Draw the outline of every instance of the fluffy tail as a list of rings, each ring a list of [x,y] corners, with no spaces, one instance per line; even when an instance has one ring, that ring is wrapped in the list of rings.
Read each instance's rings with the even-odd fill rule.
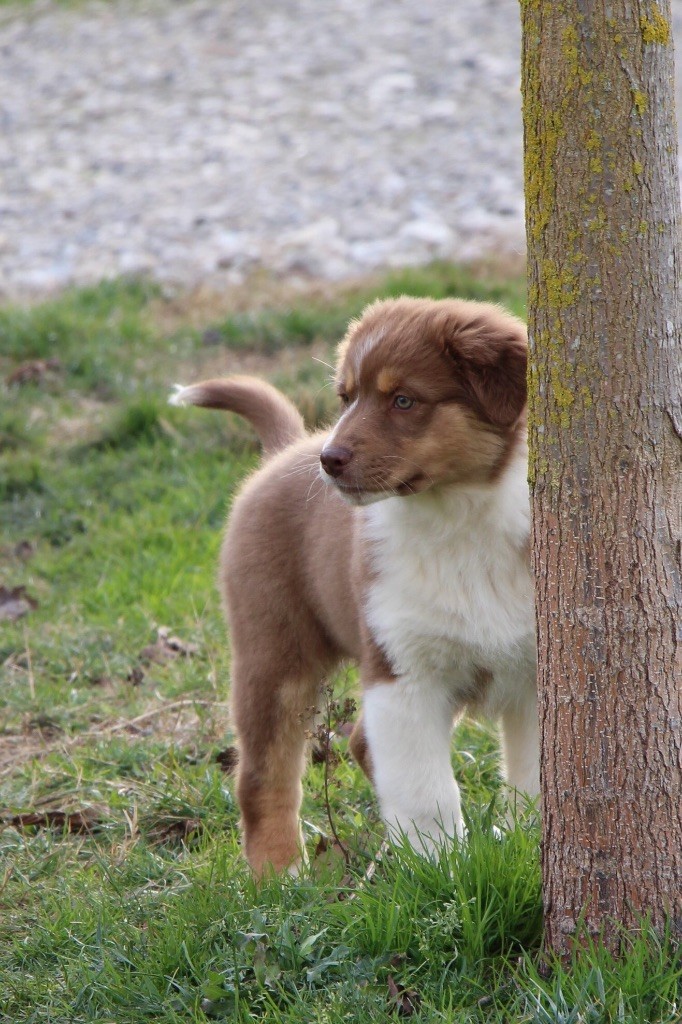
[[[214,379],[187,386],[175,385],[175,391],[169,400],[170,404],[180,406],[190,405],[232,411],[246,418],[254,427],[261,441],[265,455],[271,455],[304,436],[305,430],[303,419],[299,412],[283,394],[271,385],[256,378],[245,376]]]

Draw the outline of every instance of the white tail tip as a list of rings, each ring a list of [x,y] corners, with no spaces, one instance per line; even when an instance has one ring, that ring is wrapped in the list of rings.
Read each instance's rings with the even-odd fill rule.
[[[173,385],[173,391],[168,400],[168,404],[175,406],[184,406],[192,404],[191,399],[192,386],[184,386],[177,383]]]

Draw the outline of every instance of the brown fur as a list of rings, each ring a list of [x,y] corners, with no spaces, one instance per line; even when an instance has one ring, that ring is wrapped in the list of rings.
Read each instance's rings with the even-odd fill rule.
[[[363,726],[362,715],[357,720],[353,728],[349,741],[349,746],[352,754],[369,780],[373,782],[373,771],[369,747]]]
[[[232,378],[207,380],[185,389],[184,404],[190,404],[206,408],[225,409],[238,414],[250,421],[258,433],[265,456],[283,448],[305,434],[303,418],[297,409],[273,386],[256,378],[241,376]]]
[[[237,788],[248,860],[255,872],[290,867],[300,856],[299,810],[306,731],[324,679],[342,658],[359,660],[364,684],[392,678],[392,668],[362,621],[362,595],[372,568],[361,537],[359,513],[320,478],[319,457],[327,435],[305,436],[298,414],[280,394],[261,382],[237,378],[192,386],[183,397],[189,403],[208,405],[236,410],[256,425],[271,457],[246,483],[234,504],[221,556],[220,580],[232,637],[232,704],[240,751]],[[445,485],[493,482],[524,429],[526,339],[522,323],[493,306],[450,300],[438,302],[405,298],[374,303],[350,329],[340,347],[336,387],[349,409],[334,433],[334,443],[352,455],[337,482],[352,501],[360,502],[368,490],[404,495]],[[371,760],[360,721],[351,738],[351,749],[370,776]],[[416,400],[408,412],[394,406],[397,393]],[[477,678],[477,687],[486,687],[484,673]]]

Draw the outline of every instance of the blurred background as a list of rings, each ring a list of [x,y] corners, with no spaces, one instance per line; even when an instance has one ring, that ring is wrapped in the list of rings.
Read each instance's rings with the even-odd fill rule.
[[[169,284],[239,284],[260,268],[286,279],[341,280],[381,268],[420,264],[435,258],[467,260],[491,253],[522,254],[524,244],[519,76],[520,40],[518,0],[399,0],[252,2],[59,3],[40,1],[0,6],[0,124],[2,128],[0,219],[0,297],[11,300],[123,274],[146,274]],[[682,0],[672,0],[676,35],[682,30]]]

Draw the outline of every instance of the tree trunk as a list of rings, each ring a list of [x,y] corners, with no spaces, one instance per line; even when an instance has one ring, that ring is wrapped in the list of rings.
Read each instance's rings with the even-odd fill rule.
[[[530,336],[529,406],[530,460],[542,750],[543,877],[547,944],[565,954],[581,926],[616,947],[620,924],[635,930],[646,915],[658,930],[668,922],[682,933],[682,569],[682,425],[679,191],[669,2],[614,0],[608,4],[554,0],[521,0],[523,31],[523,81]]]

